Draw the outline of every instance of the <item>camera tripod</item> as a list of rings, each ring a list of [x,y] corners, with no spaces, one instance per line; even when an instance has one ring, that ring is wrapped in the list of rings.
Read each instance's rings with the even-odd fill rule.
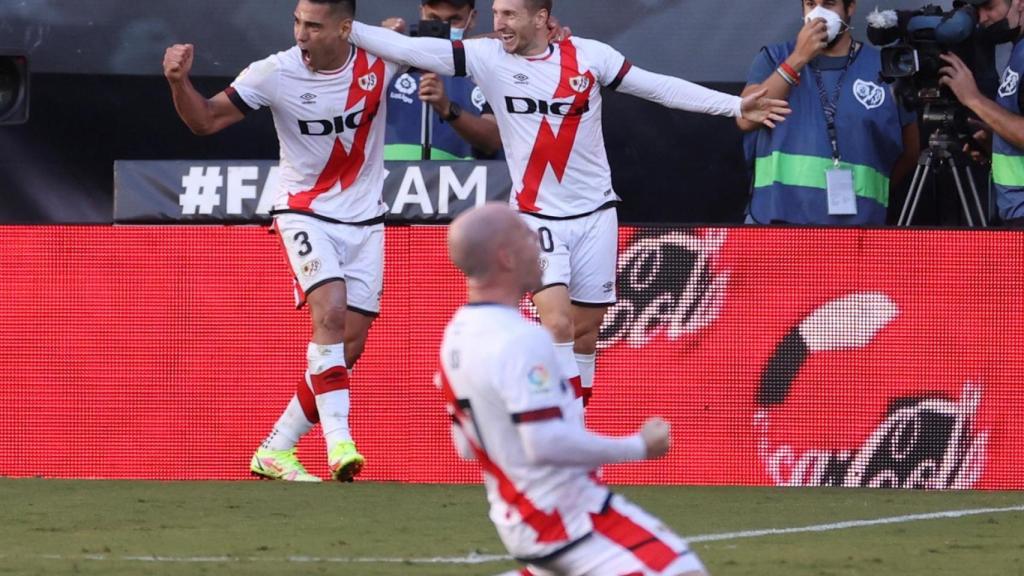
[[[922,150],[897,226],[908,226],[912,224],[922,194],[931,174],[937,177],[942,168],[948,168],[952,175],[960,201],[963,214],[969,227],[975,227],[975,214],[982,227],[987,227],[988,223],[966,155],[961,149],[957,139],[940,129],[932,133],[928,140],[929,148]],[[971,194],[976,213],[971,210],[963,182],[965,178],[969,184]]]

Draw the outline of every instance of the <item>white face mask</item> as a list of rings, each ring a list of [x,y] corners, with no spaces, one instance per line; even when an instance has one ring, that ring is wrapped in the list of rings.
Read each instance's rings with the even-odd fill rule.
[[[825,20],[827,31],[827,41],[831,44],[839,35],[845,24],[840,16],[834,12],[821,6],[817,6],[805,16],[804,21],[809,22],[815,19],[821,19]]]
[[[466,30],[465,28],[461,28],[451,27],[450,32],[450,40],[455,41],[463,40]]]

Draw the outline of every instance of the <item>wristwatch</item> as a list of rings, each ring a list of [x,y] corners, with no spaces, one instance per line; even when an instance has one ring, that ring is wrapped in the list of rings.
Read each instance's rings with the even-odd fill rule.
[[[446,115],[441,119],[445,122],[451,122],[459,118],[462,113],[462,109],[460,105],[453,101],[451,101]]]

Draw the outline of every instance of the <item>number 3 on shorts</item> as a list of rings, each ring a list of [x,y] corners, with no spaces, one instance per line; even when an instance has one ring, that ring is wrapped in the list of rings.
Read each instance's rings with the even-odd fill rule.
[[[301,257],[309,256],[313,249],[309,241],[309,234],[303,231],[300,231],[294,235],[293,240],[301,245],[297,254]]]

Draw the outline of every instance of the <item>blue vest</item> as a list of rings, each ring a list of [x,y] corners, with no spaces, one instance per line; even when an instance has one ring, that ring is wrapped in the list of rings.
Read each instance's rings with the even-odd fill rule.
[[[821,98],[811,65],[804,68],[800,84],[791,90],[789,100],[793,113],[773,130],[761,129],[747,135],[746,149],[748,163],[755,169],[750,214],[754,222],[765,224],[775,222],[851,226],[885,224],[889,199],[889,181],[892,169],[903,152],[903,141],[898,102],[890,87],[879,81],[880,51],[862,44],[844,77],[837,108],[836,125],[841,168],[853,170],[858,214],[849,216],[829,216],[825,172],[834,165]],[[795,43],[764,47],[773,63],[781,63],[792,53]],[[835,96],[835,83],[823,81],[829,99]]]
[[[385,96],[388,105],[385,144],[385,160],[420,160],[422,155],[421,146],[421,128],[423,104],[419,97],[419,72],[402,74],[396,77]],[[440,120],[436,111],[433,115],[432,144],[432,159],[443,160],[470,159],[475,157],[473,148],[450,126]],[[467,114],[480,114],[486,102],[481,91],[469,79],[442,77],[448,98],[459,104]]]
[[[997,134],[993,136],[992,176],[999,216],[1004,220],[1024,218],[1024,151],[1016,148]],[[1007,67],[1004,72],[998,92],[998,104],[1015,115],[1021,115],[1018,96],[1021,75],[1024,74],[1024,42],[1018,41],[1014,47]]]

